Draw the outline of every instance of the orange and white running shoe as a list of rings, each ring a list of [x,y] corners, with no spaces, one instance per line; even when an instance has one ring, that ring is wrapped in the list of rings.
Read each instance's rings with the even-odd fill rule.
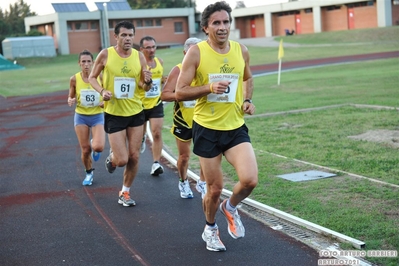
[[[226,199],[220,204],[219,208],[221,212],[225,217],[227,221],[228,225],[228,231],[231,236],[235,239],[241,238],[245,236],[245,229],[242,223],[239,215],[237,210],[233,213],[229,212],[226,208],[227,199]]]
[[[125,191],[125,192],[120,191],[119,194],[118,203],[121,204],[126,207],[135,206],[136,204],[134,200],[130,198],[129,192]]]

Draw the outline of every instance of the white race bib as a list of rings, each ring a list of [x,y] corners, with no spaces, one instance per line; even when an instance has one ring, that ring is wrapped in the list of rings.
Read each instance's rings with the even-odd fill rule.
[[[209,83],[211,83],[221,81],[229,81],[230,83],[226,90],[223,94],[216,94],[212,93],[207,95],[207,101],[210,102],[225,102],[230,103],[235,102],[236,94],[238,86],[239,76],[239,74],[225,74],[219,73],[217,74],[208,74],[209,79]]]
[[[183,101],[182,104],[183,102],[183,107],[188,108],[194,108],[196,103],[196,100],[192,100],[190,101]]]
[[[118,99],[128,99],[133,98],[136,86],[136,82],[134,78],[120,77],[115,77],[114,80],[114,96]]]
[[[87,89],[85,90],[81,90],[80,93],[80,105],[86,107],[94,107],[99,105],[100,99],[100,94],[96,91],[92,89]]]
[[[161,79],[154,79],[152,84],[152,88],[150,90],[145,92],[145,98],[155,98],[159,96],[160,96],[161,90]]]

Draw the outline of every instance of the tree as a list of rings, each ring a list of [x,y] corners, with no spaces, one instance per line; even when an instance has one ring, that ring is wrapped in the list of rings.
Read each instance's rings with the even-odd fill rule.
[[[244,1],[236,1],[236,5],[235,9],[244,8],[246,8]]]
[[[163,1],[157,0],[127,0],[127,1],[132,9],[147,9],[168,8],[172,8],[191,7],[195,7],[195,1],[193,0],[161,0]]]
[[[30,10],[30,6],[22,0],[20,0],[12,4],[9,5],[9,10],[5,10],[3,11],[0,7],[0,43],[7,37],[12,36],[26,36],[25,31],[24,18],[30,16],[34,16],[37,14]],[[0,53],[2,53],[2,47],[0,44]]]

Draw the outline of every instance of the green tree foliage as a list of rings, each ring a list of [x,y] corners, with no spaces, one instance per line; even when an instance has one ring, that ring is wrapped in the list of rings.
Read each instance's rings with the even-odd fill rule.
[[[236,1],[236,5],[235,9],[244,8],[246,8],[244,1]]]
[[[0,7],[0,43],[7,37],[16,36],[26,36],[25,31],[24,18],[30,16],[34,16],[37,14],[31,11],[29,5],[22,0],[17,0],[14,4],[10,4],[8,10],[2,10]],[[0,53],[2,53],[2,46],[0,45]]]
[[[127,1],[132,9],[147,9],[168,8],[174,8],[191,7],[195,7],[195,1],[193,0],[161,0],[163,1],[157,0],[127,0]]]

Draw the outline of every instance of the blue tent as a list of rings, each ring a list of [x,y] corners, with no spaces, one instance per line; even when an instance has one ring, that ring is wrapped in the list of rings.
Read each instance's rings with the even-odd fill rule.
[[[4,56],[0,54],[0,71],[11,70],[23,69],[26,68],[10,61],[3,57]]]

